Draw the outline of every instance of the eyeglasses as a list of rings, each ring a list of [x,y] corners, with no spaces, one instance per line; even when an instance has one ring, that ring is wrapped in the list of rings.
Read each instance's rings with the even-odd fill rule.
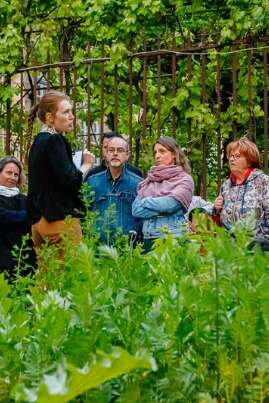
[[[111,154],[122,154],[127,152],[127,150],[123,148],[119,147],[121,148],[107,148],[107,152]]]
[[[238,153],[234,154],[230,154],[227,158],[230,160],[231,159],[236,160],[240,158],[242,156]]]

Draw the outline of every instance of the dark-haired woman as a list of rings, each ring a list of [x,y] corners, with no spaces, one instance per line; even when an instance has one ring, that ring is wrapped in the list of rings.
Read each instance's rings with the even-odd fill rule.
[[[39,248],[46,239],[50,245],[60,243],[64,235],[68,236],[75,245],[81,241],[81,230],[79,216],[80,211],[84,209],[80,194],[83,174],[92,166],[92,155],[88,152],[84,153],[84,162],[79,171],[73,163],[71,147],[64,134],[73,130],[74,117],[72,111],[72,107],[66,95],[56,91],[50,91],[44,95],[29,117],[29,127],[31,132],[36,114],[44,125],[33,143],[29,155],[29,176],[28,209],[32,227],[32,235],[35,247]],[[66,217],[70,217],[69,222],[65,221]]]
[[[148,250],[154,239],[164,237],[167,231],[174,237],[180,236],[186,229],[185,216],[192,199],[194,187],[193,180],[190,174],[190,168],[187,159],[179,146],[173,138],[169,137],[160,137],[154,146],[154,158],[155,164],[150,170],[146,179],[138,185],[138,195],[134,202],[132,211],[134,216],[143,218],[143,234],[146,251]]]
[[[25,195],[20,192],[20,187],[22,183],[22,176],[23,176],[21,163],[14,156],[8,156],[0,159],[0,272],[5,271],[11,279],[15,273],[15,269],[19,262],[18,259],[20,253],[14,251],[14,247],[20,248],[22,245],[22,239],[27,233],[30,234],[30,228],[26,218],[26,209],[27,199]],[[29,250],[25,250],[23,255],[27,255],[27,258],[21,263],[27,263],[28,267],[24,267],[23,274],[27,272],[30,267],[35,265],[35,255],[33,250],[31,241],[26,241],[25,246]]]

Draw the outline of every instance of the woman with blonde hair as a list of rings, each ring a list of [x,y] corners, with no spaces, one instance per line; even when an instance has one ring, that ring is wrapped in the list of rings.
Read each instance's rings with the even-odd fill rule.
[[[73,130],[74,117],[69,99],[65,94],[55,91],[50,91],[43,96],[38,104],[33,110],[29,118],[30,135],[36,114],[43,124],[41,130],[35,138],[29,153],[29,176],[28,209],[32,227],[32,235],[35,246],[39,248],[45,239],[50,244],[58,244],[66,234],[76,245],[80,242],[82,236],[79,218],[83,205],[80,195],[83,174],[92,166],[92,156],[88,151],[84,155],[84,162],[79,171],[73,163],[71,147],[64,134]],[[69,223],[65,222],[66,217],[70,217]]]
[[[256,145],[246,137],[243,137],[238,140],[229,143],[226,151],[230,169],[230,177],[225,181],[221,187],[220,194],[216,199],[214,205],[216,212],[219,214],[220,222],[225,228],[231,229],[235,223],[239,223],[244,226],[250,221],[254,222],[253,232],[255,237],[263,239],[269,237],[269,176],[264,173],[260,168],[260,155]]]
[[[147,251],[155,239],[163,237],[167,231],[174,237],[180,236],[186,229],[185,216],[192,199],[194,187],[193,179],[190,174],[190,167],[186,157],[174,138],[165,136],[159,138],[154,146],[154,165],[150,170],[146,179],[139,184],[137,189],[138,195],[134,201],[132,211],[134,216],[143,218],[143,232],[145,248]]]

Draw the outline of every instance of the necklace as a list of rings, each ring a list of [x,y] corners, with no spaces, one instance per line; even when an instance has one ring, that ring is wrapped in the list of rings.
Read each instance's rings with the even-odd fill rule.
[[[54,127],[51,127],[47,125],[43,125],[41,129],[42,132],[47,132],[51,134],[55,134],[58,133]]]

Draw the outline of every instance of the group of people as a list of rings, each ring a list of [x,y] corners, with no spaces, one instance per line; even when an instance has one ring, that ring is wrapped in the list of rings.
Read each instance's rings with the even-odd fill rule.
[[[137,168],[127,163],[129,156],[128,142],[121,135],[111,134],[108,139],[107,148],[102,150],[106,169],[92,175],[92,171],[96,173],[96,167],[88,173],[86,181],[93,193],[90,208],[98,213],[97,226],[102,241],[109,242],[114,240],[116,232],[130,235],[142,239],[142,231],[145,245],[150,244],[155,239],[165,235],[165,230],[171,232],[174,236],[178,236],[182,233],[185,220],[185,214],[191,201],[194,187],[187,160],[182,151],[173,138],[167,137],[160,137],[154,147],[155,164],[144,181]]]
[[[88,197],[90,202],[88,208],[97,213],[96,226],[102,242],[112,243],[118,233],[126,234],[138,240],[143,240],[145,250],[149,250],[154,240],[164,236],[168,232],[174,237],[180,237],[187,229],[186,222],[193,209],[197,208],[208,213],[229,231],[237,221],[243,223],[253,217],[254,226],[253,231],[254,238],[266,241],[269,236],[269,177],[260,170],[260,157],[256,145],[245,137],[230,143],[227,148],[227,156],[231,173],[229,178],[223,184],[213,205],[193,195],[194,185],[188,160],[180,147],[172,137],[160,137],[154,145],[154,165],[144,180],[140,170],[129,163],[129,143],[121,134],[111,133],[104,136],[102,147],[102,160],[99,166],[93,168],[94,158],[88,150],[83,153],[83,161],[80,169],[76,168],[72,158],[72,150],[64,134],[73,130],[74,118],[71,105],[66,95],[55,91],[50,91],[41,98],[40,102],[32,111],[29,118],[29,131],[32,131],[34,119],[38,116],[43,125],[30,148],[28,171],[28,193],[27,198],[18,190],[22,180],[22,168],[20,162],[14,157],[6,157],[0,161],[0,224],[2,228],[0,242],[0,270],[13,271],[15,266],[15,260],[11,250],[14,245],[20,246],[22,236],[31,230],[32,242],[37,253],[44,242],[60,245],[64,237],[68,237],[74,245],[80,243],[82,236],[80,221],[84,214],[85,208],[82,201],[81,190],[84,181],[89,185]]]

